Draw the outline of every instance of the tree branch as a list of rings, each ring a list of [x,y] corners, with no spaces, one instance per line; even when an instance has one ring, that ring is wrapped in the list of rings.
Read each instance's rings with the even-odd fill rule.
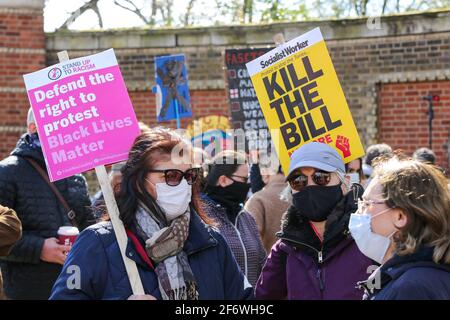
[[[120,3],[116,0],[114,0],[114,4],[137,15],[144,23],[149,24],[151,24],[150,23],[149,19],[144,16],[139,8],[135,5],[133,1],[129,0],[124,0],[124,1],[134,7],[132,8],[128,7]]]
[[[367,5],[369,1],[370,0],[362,0],[362,16],[367,16]]]
[[[184,18],[184,25],[186,26],[190,25],[189,20],[190,19],[193,7],[196,0],[190,0],[187,6]]]
[[[420,10],[423,5],[424,5],[426,1],[423,0],[421,1],[417,4],[416,5],[416,0],[414,0],[406,9],[405,11],[418,10]]]
[[[70,15],[62,25],[58,28],[56,29],[66,29],[73,23],[85,12],[91,9],[95,11],[99,17],[99,21],[101,20],[100,16],[100,12],[98,10],[98,1],[100,0],[90,0],[83,5],[79,8],[71,13]]]
[[[388,0],[384,0],[383,3],[382,9],[382,13],[380,14],[384,15],[385,13],[386,8]]]
[[[172,10],[173,4],[173,0],[166,0],[165,2],[165,6],[167,14],[167,20],[164,19],[165,23],[163,23],[167,26],[172,26],[173,21]]]
[[[95,5],[93,5],[92,9],[97,15],[100,28],[103,29],[103,22],[102,17],[99,10],[98,5],[96,2]]]

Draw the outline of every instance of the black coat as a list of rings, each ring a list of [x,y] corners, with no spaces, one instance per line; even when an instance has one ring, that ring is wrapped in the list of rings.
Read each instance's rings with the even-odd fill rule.
[[[6,295],[12,299],[48,299],[53,285],[62,269],[61,265],[42,262],[40,258],[42,247],[46,238],[57,237],[57,231],[60,226],[71,225],[65,209],[45,181],[24,157],[31,157],[45,168],[45,162],[41,148],[35,145],[29,135],[25,133],[21,138],[10,156],[0,162],[0,204],[15,210],[23,225],[23,236],[12,249],[11,253],[0,262],[4,280],[4,287]],[[95,222],[91,210],[86,181],[82,175],[76,175],[54,183],[65,199],[71,209],[75,210],[78,227],[83,229]]]

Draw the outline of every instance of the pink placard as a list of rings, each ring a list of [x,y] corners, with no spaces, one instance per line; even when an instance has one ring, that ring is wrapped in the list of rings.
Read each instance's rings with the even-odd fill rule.
[[[122,161],[127,159],[129,150],[135,138],[140,132],[139,126],[118,65],[113,50],[111,49],[95,55],[70,60],[24,76],[29,98],[34,114],[50,180],[54,181],[86,171],[98,166]]]

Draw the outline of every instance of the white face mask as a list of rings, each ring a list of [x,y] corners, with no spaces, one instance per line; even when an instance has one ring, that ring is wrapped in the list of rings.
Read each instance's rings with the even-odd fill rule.
[[[179,185],[175,186],[170,186],[165,183],[166,182],[153,184],[156,186],[156,192],[157,196],[156,201],[159,206],[164,210],[166,217],[169,222],[183,214],[188,210],[188,207],[191,200],[192,190],[192,186],[187,183],[186,179],[183,178]],[[147,179],[151,183],[151,182]]]
[[[369,214],[363,214],[357,213],[351,214],[349,224],[349,229],[359,249],[364,255],[380,264],[381,264],[391,243],[391,237],[396,231],[393,232],[390,236],[386,237],[373,232],[371,228],[371,222],[374,217],[385,213],[392,208],[387,209],[382,211],[373,216]]]
[[[355,183],[360,184],[360,178],[358,173],[348,173],[347,175],[350,179],[350,183],[354,184]]]

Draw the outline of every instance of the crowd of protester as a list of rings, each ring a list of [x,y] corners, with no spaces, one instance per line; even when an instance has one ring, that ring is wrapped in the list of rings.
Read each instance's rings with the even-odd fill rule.
[[[365,157],[345,163],[338,151],[324,143],[310,142],[293,151],[289,168],[285,173],[278,161],[267,163],[243,151],[223,150],[212,157],[202,149],[195,148],[176,131],[160,127],[150,128],[143,124],[125,162],[113,165],[110,171],[111,185],[127,235],[126,258],[135,262],[146,295],[134,295],[127,274],[121,251],[101,191],[90,200],[86,179],[80,174],[51,183],[46,175],[45,161],[31,110],[27,119],[28,131],[20,139],[11,154],[0,162],[0,262],[4,299],[136,299],[153,300],[242,299],[345,300],[450,299],[450,185],[443,169],[436,165],[436,157],[431,149],[420,148],[410,157],[384,144],[368,146]],[[58,242],[58,229],[63,226],[75,226],[81,231],[73,246]],[[172,151],[181,145],[185,162],[175,161]],[[78,278],[74,286],[70,286],[73,266],[77,266]]]

